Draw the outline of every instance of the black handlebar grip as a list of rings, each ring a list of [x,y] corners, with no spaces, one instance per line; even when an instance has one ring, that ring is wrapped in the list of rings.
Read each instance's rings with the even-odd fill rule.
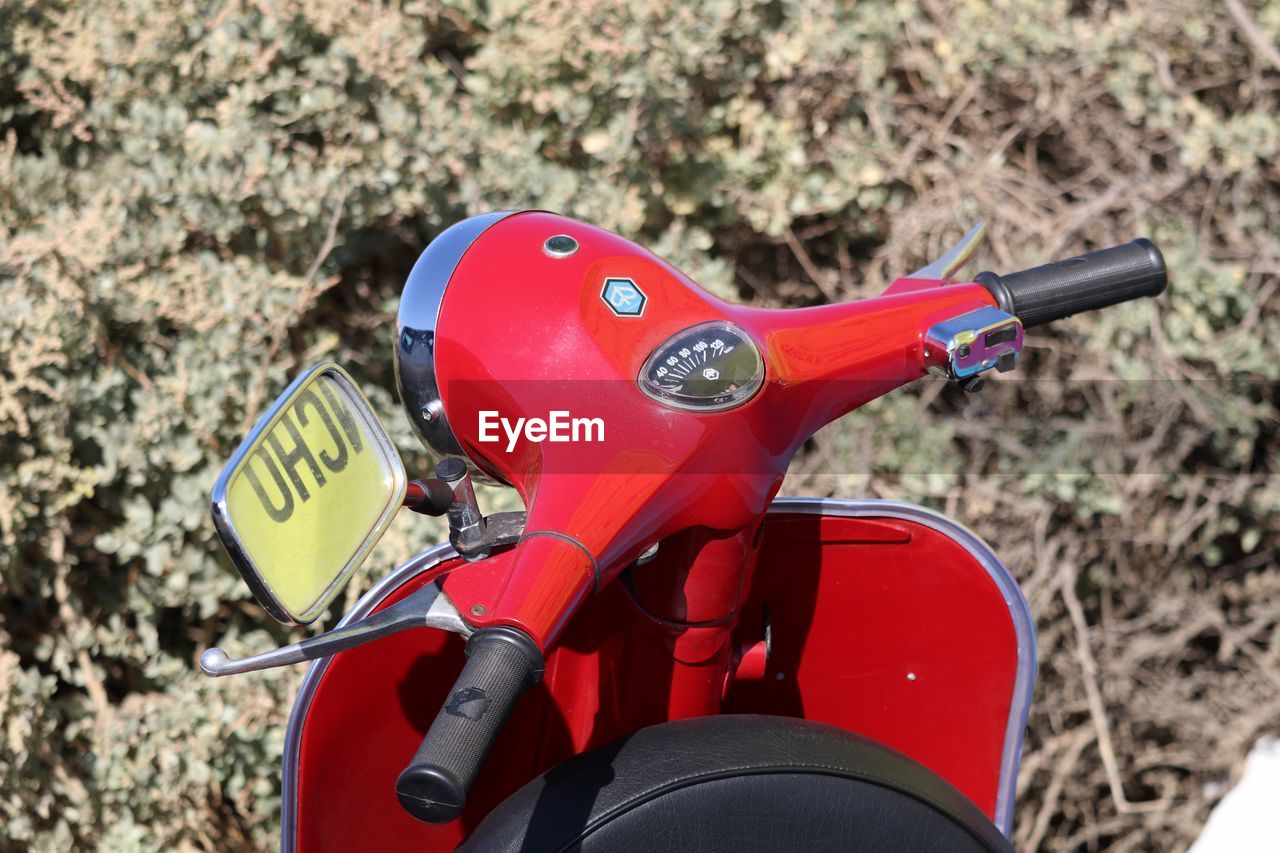
[[[461,815],[470,787],[515,704],[524,691],[542,678],[543,658],[534,642],[522,631],[504,626],[479,630],[466,644],[467,660],[443,708],[439,712],[408,767],[397,777],[396,794],[403,808],[415,818],[428,823],[446,823]]]
[[[1160,250],[1148,239],[1140,238],[1131,242],[1027,270],[1003,275],[987,272],[980,273],[975,279],[992,293],[1001,309],[1018,317],[1026,327],[1033,327],[1087,310],[1102,308],[1141,297],[1159,295],[1167,287],[1167,270]]]

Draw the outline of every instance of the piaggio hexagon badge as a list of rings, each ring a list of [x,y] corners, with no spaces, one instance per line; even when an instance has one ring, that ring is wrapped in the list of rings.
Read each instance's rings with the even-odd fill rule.
[[[622,317],[638,317],[642,315],[648,298],[632,279],[620,277],[606,278],[601,293],[601,297],[615,315]]]

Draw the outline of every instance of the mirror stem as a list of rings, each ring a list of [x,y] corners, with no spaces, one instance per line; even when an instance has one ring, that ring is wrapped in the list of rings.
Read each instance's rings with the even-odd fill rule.
[[[458,554],[470,563],[488,556],[490,549],[487,544],[485,519],[480,510],[471,479],[465,463],[460,457],[446,457],[437,466],[435,475],[452,489],[452,502],[448,509],[448,517],[450,525],[450,540]]]
[[[416,479],[408,483],[402,505],[416,513],[432,516],[439,516],[447,513],[453,502],[453,490],[450,485],[437,478]]]

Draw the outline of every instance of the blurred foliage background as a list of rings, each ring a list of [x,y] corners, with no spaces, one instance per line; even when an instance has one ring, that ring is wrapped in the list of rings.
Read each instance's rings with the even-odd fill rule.
[[[775,307],[871,295],[985,217],[991,237],[977,268],[1014,269],[1148,234],[1163,247],[1174,278],[1168,297],[1071,320],[1032,335],[1024,366],[972,399],[933,380],[876,403],[816,437],[793,468],[787,492],[912,498],[950,511],[994,544],[1020,575],[1039,622],[1041,673],[1023,767],[1016,836],[1020,849],[1177,849],[1191,840],[1258,734],[1280,728],[1280,480],[1277,475],[1280,350],[1280,5],[1273,1],[916,0],[623,3],[512,0],[393,3],[0,0],[0,848],[263,849],[277,844],[281,737],[301,668],[213,682],[197,674],[198,653],[215,643],[241,655],[288,639],[252,602],[216,542],[206,505],[213,478],[247,426],[304,364],[335,357],[362,381],[414,468],[424,464],[394,398],[389,344],[400,285],[419,252],[447,224],[483,210],[540,207],[586,219],[650,245],[718,294]],[[420,519],[400,519],[364,572],[365,585],[440,534]]]

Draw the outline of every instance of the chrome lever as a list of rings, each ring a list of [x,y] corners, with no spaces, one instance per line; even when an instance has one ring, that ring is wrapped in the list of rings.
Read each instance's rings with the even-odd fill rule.
[[[461,617],[437,580],[416,591],[404,599],[355,623],[297,643],[241,659],[231,659],[222,648],[210,648],[202,654],[200,664],[202,671],[213,678],[304,662],[332,655],[407,629],[423,627],[439,628],[467,637],[474,631]]]
[[[985,238],[985,223],[980,221],[963,236],[960,241],[931,263],[904,278],[912,279],[947,279],[965,263]]]

